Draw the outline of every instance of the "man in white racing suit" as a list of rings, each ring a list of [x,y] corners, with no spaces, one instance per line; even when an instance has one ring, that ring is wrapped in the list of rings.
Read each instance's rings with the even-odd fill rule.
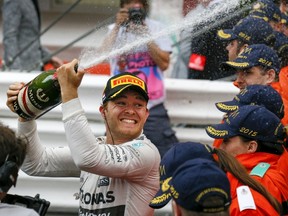
[[[143,126],[149,114],[147,107],[148,98],[146,82],[130,73],[122,73],[109,79],[104,90],[101,104],[99,110],[105,122],[106,130],[106,136],[95,138],[86,117],[78,97],[78,90],[85,72],[80,69],[75,74],[74,67],[79,61],[75,60],[58,68],[57,73],[58,79],[61,89],[63,120],[67,139],[69,147],[50,148],[40,144],[35,120],[28,120],[18,117],[18,133],[26,136],[29,140],[26,157],[22,169],[26,174],[41,176],[75,177],[80,175],[80,189],[79,193],[80,199],[79,215],[89,215],[93,216],[100,215],[134,216],[138,215],[144,216],[153,215],[153,209],[149,207],[149,203],[159,188],[159,175],[158,171],[160,160],[160,154],[154,145],[143,133]],[[23,82],[10,85],[7,94],[7,106],[13,111],[13,102],[16,98],[19,91],[23,86]]]

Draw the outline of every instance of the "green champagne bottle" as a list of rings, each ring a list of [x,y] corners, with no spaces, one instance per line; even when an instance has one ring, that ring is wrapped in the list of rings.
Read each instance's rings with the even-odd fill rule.
[[[36,119],[43,115],[52,109],[62,103],[60,87],[59,83],[57,79],[57,75],[56,70],[49,70],[41,73],[28,83],[21,89],[19,93],[16,101],[14,101],[13,106],[15,111],[19,116],[28,120]],[[75,65],[74,69],[77,72],[78,65]]]

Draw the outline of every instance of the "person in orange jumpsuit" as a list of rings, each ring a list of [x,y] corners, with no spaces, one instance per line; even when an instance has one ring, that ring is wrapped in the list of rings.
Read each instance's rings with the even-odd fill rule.
[[[276,52],[271,48],[263,44],[254,44],[248,46],[238,55],[236,59],[224,62],[220,66],[222,70],[235,71],[236,75],[236,79],[233,84],[240,89],[240,91],[250,85],[266,85],[271,86],[280,94],[284,104],[284,115],[282,118],[282,122],[285,127],[288,123],[288,97],[285,96],[284,85],[287,82],[282,78],[283,81],[279,82],[279,72],[280,65],[279,58]],[[221,145],[221,139],[216,139],[218,140],[214,140],[213,146],[218,147]],[[283,71],[280,75],[284,76]]]
[[[235,84],[240,90],[250,85],[256,84],[263,85],[270,85],[277,91],[278,91],[282,98],[283,101],[282,95],[284,91],[278,81],[279,79],[280,64],[278,55],[274,50],[266,45],[262,44],[254,44],[248,46],[239,54],[235,60],[223,62],[220,66],[222,70],[234,70],[236,73],[236,77]],[[287,110],[287,112],[284,111],[284,116],[282,119],[282,123],[287,126],[288,122],[288,105],[283,100],[284,104],[284,110]]]
[[[219,102],[215,103],[218,110],[227,114],[236,111],[240,107],[246,105],[261,105],[265,107],[276,115],[281,119],[284,117],[284,108],[283,101],[280,94],[272,87],[269,85],[260,85],[254,84],[256,85],[250,85],[241,90],[239,94],[238,94],[230,101]],[[213,143],[213,147],[219,148],[222,142],[222,139],[215,139]],[[224,118],[226,116],[224,113]]]
[[[214,161],[217,166],[221,167],[223,171],[225,171],[229,181],[230,185],[231,202],[227,199],[226,201],[227,209],[230,204],[229,214],[234,216],[259,215],[270,215],[275,216],[280,214],[279,212],[281,208],[280,203],[269,193],[267,189],[249,175],[241,164],[232,156],[221,149],[213,148],[211,146],[196,142],[181,142],[174,145],[164,156],[161,161],[159,169],[160,175],[160,189],[151,201],[150,203],[150,207],[157,209],[161,208],[168,204],[172,197],[170,186],[169,182],[178,168],[188,161],[195,159],[200,159]],[[243,194],[242,188],[248,194]],[[172,206],[176,205],[172,200]],[[215,185],[220,183],[215,181]],[[215,212],[213,215],[217,215]]]
[[[288,113],[288,96],[288,92],[283,90],[288,88],[288,37],[284,34],[280,32],[275,32],[276,40],[275,44],[274,45],[274,49],[277,53],[279,58],[280,65],[279,66],[280,70],[279,74],[279,78],[278,87],[281,92],[281,94],[283,101],[285,105],[287,104],[285,107],[285,113]],[[287,121],[285,120],[284,124],[286,125]]]
[[[284,143],[287,135],[283,125],[278,117],[273,113],[263,106],[253,105],[240,106],[236,111],[229,114],[223,123],[207,126],[206,131],[209,136],[216,139],[224,139],[220,147],[220,148],[238,159],[238,160],[246,169],[249,174],[267,188],[268,191],[282,204],[284,213],[288,213],[287,205],[288,195],[287,172],[286,170],[281,170],[278,165],[278,161],[285,150]]]
[[[210,215],[213,213],[214,216],[229,216],[229,207],[231,203],[230,188],[230,183],[224,171],[213,161],[201,158],[195,158],[197,159],[188,160],[183,164],[177,168],[172,177],[167,183],[169,186],[173,201],[173,212],[180,216],[193,215],[197,216],[204,215]]]

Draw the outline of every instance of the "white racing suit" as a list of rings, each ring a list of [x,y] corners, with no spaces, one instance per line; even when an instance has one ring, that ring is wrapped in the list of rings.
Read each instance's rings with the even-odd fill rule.
[[[62,104],[64,127],[69,147],[46,147],[40,144],[35,121],[25,122],[19,122],[18,133],[23,134],[28,137],[30,142],[27,150],[27,154],[22,169],[23,171],[30,175],[72,177],[79,176],[81,168],[80,183],[80,200],[79,215],[82,216],[115,216],[144,216],[153,215],[153,209],[149,207],[149,203],[159,188],[159,174],[158,170],[160,161],[160,156],[156,147],[142,134],[136,139],[129,142],[117,145],[106,144],[106,136],[95,138],[90,128],[81,105],[79,99],[74,99],[66,103]]]

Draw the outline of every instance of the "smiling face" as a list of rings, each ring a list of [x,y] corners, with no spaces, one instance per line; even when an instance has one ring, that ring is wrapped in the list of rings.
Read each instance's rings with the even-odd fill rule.
[[[105,121],[106,127],[107,143],[110,144],[118,144],[133,140],[138,137],[141,133],[144,125],[148,117],[149,113],[147,106],[147,102],[142,95],[135,91],[128,88],[128,89],[124,91],[118,96],[114,99],[109,101],[99,109]]]

